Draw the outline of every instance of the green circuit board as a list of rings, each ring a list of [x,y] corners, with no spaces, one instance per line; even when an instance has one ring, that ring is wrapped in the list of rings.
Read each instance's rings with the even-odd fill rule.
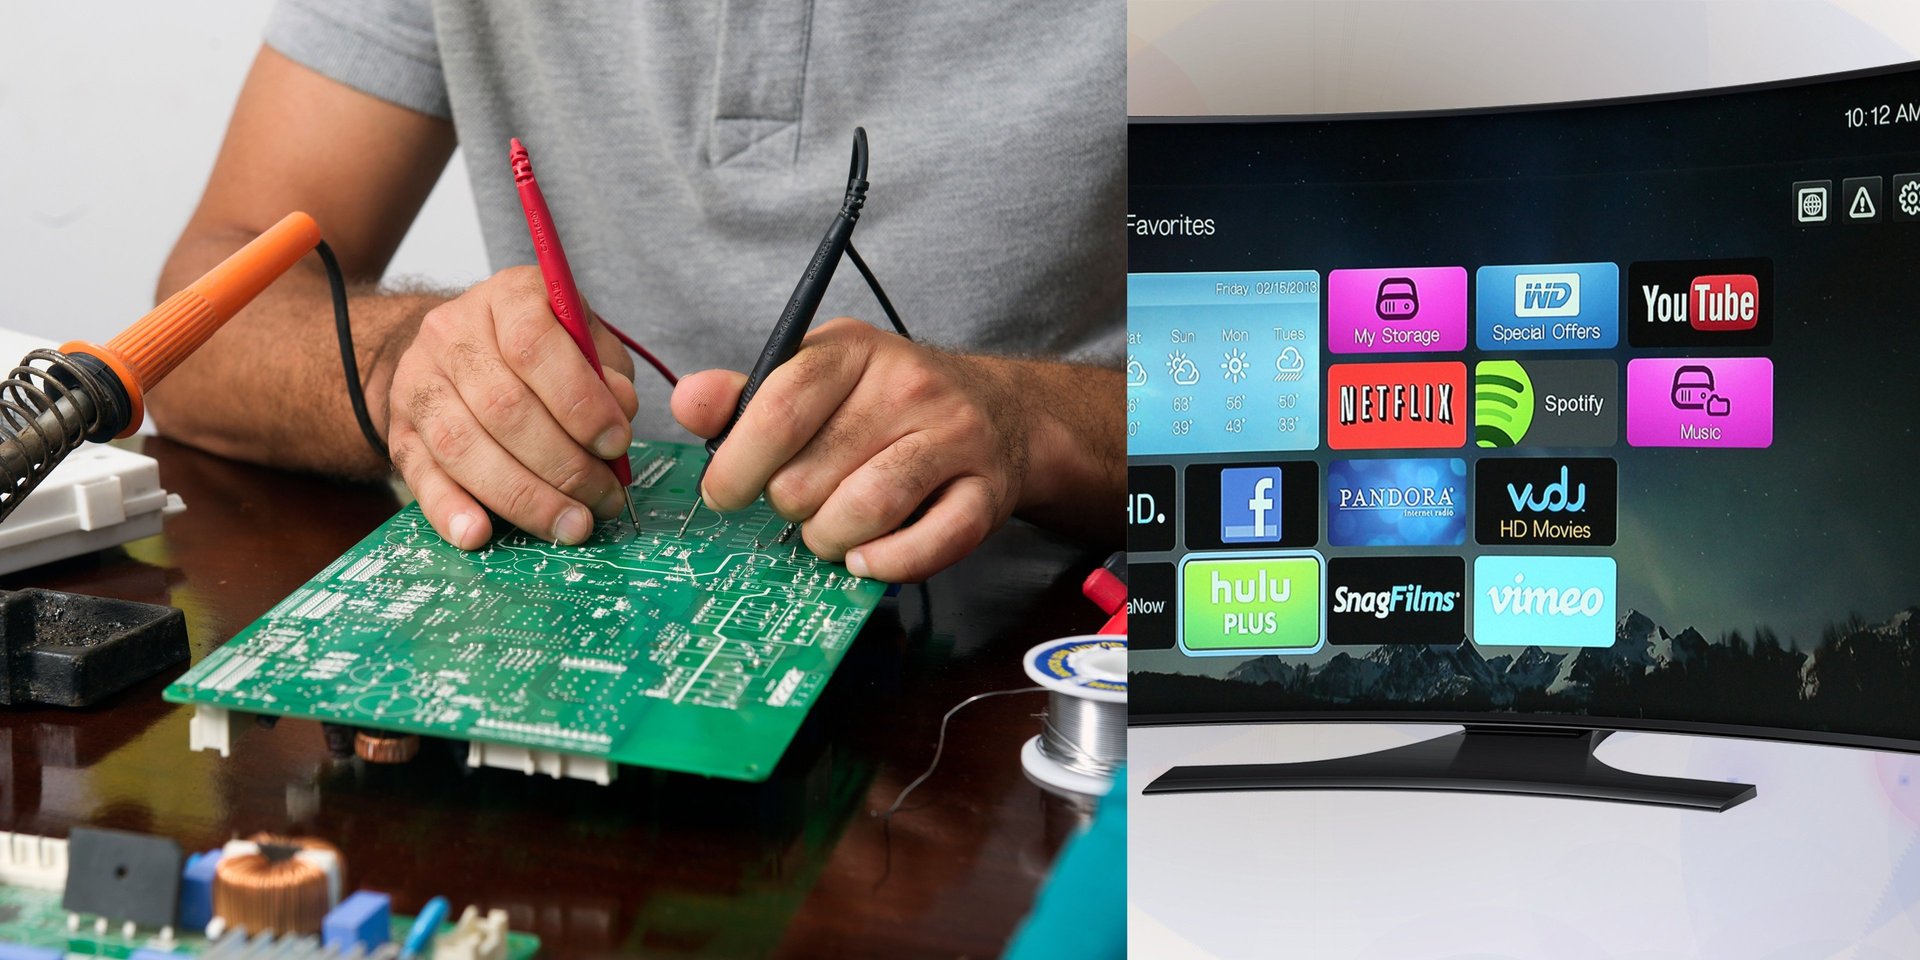
[[[680,536],[706,454],[694,444],[636,442],[631,449],[639,530],[625,517],[601,524],[587,544],[559,547],[509,528],[481,551],[464,552],[441,541],[415,505],[407,507],[167,688],[168,701],[472,741],[750,781],[766,779],[885,588],[815,556],[763,501],[724,517],[702,506]]]
[[[140,950],[182,957],[201,957],[211,950],[214,944],[197,931],[175,931],[172,940],[160,940],[154,930],[141,930],[128,937],[117,924],[98,931],[91,922],[69,928],[69,914],[61,905],[61,892],[0,886],[0,943],[59,950],[71,957],[97,957],[124,960]],[[541,942],[537,936],[509,930],[505,945],[506,960],[531,960],[538,955]],[[398,943],[410,931],[413,918],[395,914],[390,918],[390,936]],[[434,954],[431,940],[418,960],[432,960]],[[439,928],[443,934],[451,931],[456,924],[450,919]],[[283,955],[308,955],[288,949]]]
[[[172,941],[161,941],[153,929],[142,929],[130,937],[116,924],[97,931],[91,923],[67,928],[67,910],[60,907],[60,891],[38,891],[21,887],[0,887],[0,945],[54,948],[70,956],[103,956],[112,960],[122,960],[141,950],[174,956],[202,956],[214,943],[196,931],[174,931]],[[540,955],[540,936],[508,930],[507,935],[507,960],[529,960]],[[393,914],[390,937],[400,944],[413,928],[413,917]],[[435,951],[431,940],[419,954],[419,960],[432,960]],[[440,926],[440,934],[453,932],[453,919]]]

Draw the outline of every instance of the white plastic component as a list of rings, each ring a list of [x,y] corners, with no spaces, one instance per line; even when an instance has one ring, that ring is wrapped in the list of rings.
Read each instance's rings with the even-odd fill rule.
[[[0,885],[47,890],[64,890],[68,866],[67,840],[19,833],[0,832]]]
[[[196,704],[189,728],[190,751],[217,750],[223,758],[230,756],[232,737],[232,714],[228,709]]]
[[[469,767],[491,767],[518,771],[527,774],[541,773],[558,779],[567,778],[586,780],[604,786],[610,784],[616,775],[616,766],[604,759],[576,754],[539,750],[531,748],[469,741]]]
[[[469,905],[463,912],[452,930],[435,938],[433,954],[436,960],[504,960],[506,953],[506,941],[508,930],[508,915],[505,910],[493,909],[482,918],[477,907]]]
[[[180,498],[161,489],[156,462],[152,458],[116,447],[88,443],[73,451],[0,525],[0,575],[159,534],[162,519],[185,509]],[[33,349],[56,347],[53,342],[0,328],[0,378]],[[152,433],[147,420],[139,433]]]
[[[87,444],[73,451],[4,521],[0,521],[0,575],[160,534],[163,519],[185,509],[179,497],[161,488],[155,459],[114,446]]]

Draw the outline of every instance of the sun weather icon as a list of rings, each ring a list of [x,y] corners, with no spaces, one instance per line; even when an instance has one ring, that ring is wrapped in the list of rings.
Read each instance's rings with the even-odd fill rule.
[[[1189,386],[1197,383],[1200,377],[1200,372],[1196,364],[1188,356],[1181,352],[1176,351],[1169,353],[1167,361],[1168,371],[1177,385],[1184,386]]]
[[[1227,381],[1231,383],[1238,383],[1246,378],[1250,370],[1250,365],[1244,352],[1237,348],[1233,348],[1225,353],[1223,361],[1220,365]]]

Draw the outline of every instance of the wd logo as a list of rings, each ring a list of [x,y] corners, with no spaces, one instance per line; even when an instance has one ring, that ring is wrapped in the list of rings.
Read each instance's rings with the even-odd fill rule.
[[[1580,273],[1528,273],[1514,277],[1515,290],[1514,317],[1519,318],[1577,317],[1580,313]]]

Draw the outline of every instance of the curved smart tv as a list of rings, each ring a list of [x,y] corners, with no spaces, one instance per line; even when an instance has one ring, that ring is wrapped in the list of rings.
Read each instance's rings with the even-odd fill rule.
[[[1387,754],[1306,764],[1176,769],[1148,791],[1303,787],[1401,787],[1538,792],[1725,809],[1753,788],[1627,775],[1592,760],[1590,746],[1613,729],[1662,730],[1920,750],[1920,64],[1896,68],[1676,96],[1458,113],[1192,121],[1135,120],[1130,126],[1128,386],[1132,722],[1355,721],[1462,723],[1467,732]]]

